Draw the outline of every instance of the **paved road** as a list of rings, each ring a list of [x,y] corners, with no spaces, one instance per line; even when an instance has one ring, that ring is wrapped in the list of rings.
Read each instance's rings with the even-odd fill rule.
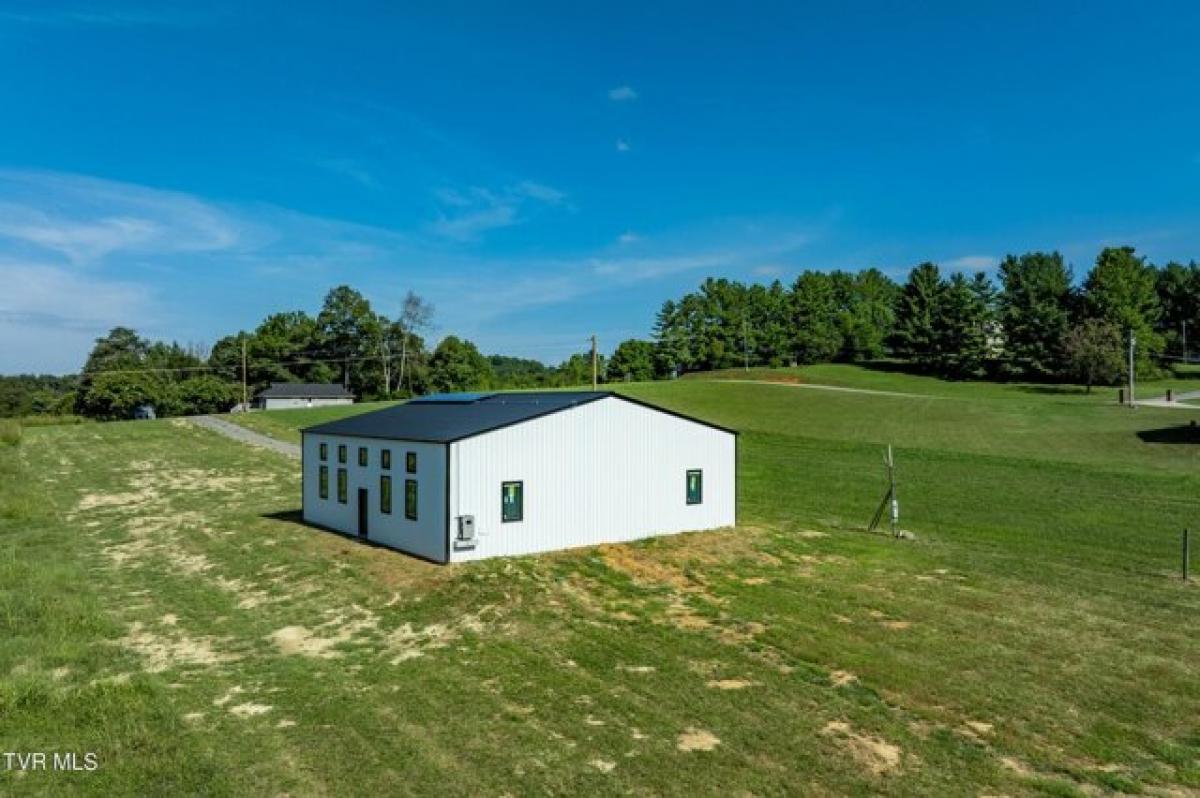
[[[214,416],[195,416],[188,419],[195,424],[244,443],[268,449],[296,459],[301,459],[301,447],[295,444],[284,442],[240,426]]]
[[[1196,410],[1197,406],[1184,403],[1190,400],[1200,399],[1200,391],[1189,391],[1191,392],[1175,393],[1173,396],[1173,401],[1167,401],[1166,397],[1164,396],[1148,400],[1140,400],[1134,403],[1139,406],[1162,407],[1166,408]]]

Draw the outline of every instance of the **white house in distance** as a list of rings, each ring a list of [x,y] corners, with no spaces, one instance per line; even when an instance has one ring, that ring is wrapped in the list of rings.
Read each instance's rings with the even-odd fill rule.
[[[309,523],[370,540],[430,560],[443,563],[540,552],[734,525],[736,502],[736,432],[611,392],[514,393],[430,395],[397,406],[310,427],[302,431],[303,517]]]
[[[273,383],[270,387],[256,394],[254,401],[254,407],[267,410],[291,408],[304,408],[333,405],[344,405],[353,404],[355,395],[342,386],[334,384],[286,383]]]

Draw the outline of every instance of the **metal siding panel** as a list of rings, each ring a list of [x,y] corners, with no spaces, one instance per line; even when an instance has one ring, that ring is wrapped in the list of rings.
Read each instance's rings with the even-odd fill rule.
[[[303,435],[303,513],[306,521],[351,535],[357,535],[357,506],[355,498],[358,488],[366,488],[369,495],[368,511],[369,539],[376,543],[441,562],[445,554],[445,446],[435,444],[307,433]],[[347,445],[348,502],[344,504],[337,502],[336,481],[337,468],[344,467],[337,462],[336,448],[341,442]],[[330,491],[328,500],[319,499],[319,442],[329,442],[329,459],[323,463],[330,467]],[[404,480],[414,477],[418,482],[418,520],[414,522],[404,517]],[[392,477],[392,514],[381,513],[379,502],[379,477],[386,474]],[[417,475],[406,474],[404,454],[407,450],[417,452]],[[392,449],[392,468],[386,471],[380,468],[379,451],[385,448]],[[363,445],[369,449],[368,467],[359,467],[356,449]]]
[[[456,443],[451,501],[453,515],[475,514],[479,543],[474,552],[453,552],[454,561],[520,554],[732,525],[735,519],[736,489],[736,436],[644,406],[610,398]],[[516,523],[500,522],[500,484],[508,480],[524,481],[524,521]],[[704,502],[699,505],[686,505],[685,474],[690,467],[704,470]]]

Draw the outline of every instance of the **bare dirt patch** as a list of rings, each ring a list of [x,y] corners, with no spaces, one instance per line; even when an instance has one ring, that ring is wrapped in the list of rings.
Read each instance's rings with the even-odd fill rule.
[[[707,688],[725,691],[738,690],[759,686],[759,683],[749,680],[732,678],[730,679],[709,680],[706,684]]]
[[[900,768],[902,760],[902,752],[900,748],[880,738],[858,732],[848,723],[843,721],[830,721],[822,730],[822,734],[833,738],[857,762],[872,774],[878,776],[896,771]]]
[[[209,667],[236,659],[234,655],[217,651],[211,638],[191,638],[181,635],[168,638],[151,633],[138,621],[131,625],[127,636],[115,642],[137,652],[144,660],[144,670],[151,673],[159,673],[174,667],[189,666]]]
[[[830,680],[834,687],[842,687],[857,682],[858,680],[857,676],[849,671],[841,670],[833,670],[830,675]]]
[[[692,727],[679,734],[676,741],[676,749],[682,752],[713,751],[720,743],[719,738],[709,731]]]
[[[590,761],[589,765],[602,773],[608,773],[615,769],[616,763],[611,761],[597,758]]]
[[[272,706],[249,702],[243,704],[237,705],[230,708],[229,712],[234,715],[241,717],[250,717],[264,714],[272,710]]]

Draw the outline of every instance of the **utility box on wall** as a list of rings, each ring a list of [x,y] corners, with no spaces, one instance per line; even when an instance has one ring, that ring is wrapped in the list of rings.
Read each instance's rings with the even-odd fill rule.
[[[472,549],[475,547],[475,517],[472,515],[465,515],[458,518],[458,533],[455,543],[455,548],[459,550]]]

